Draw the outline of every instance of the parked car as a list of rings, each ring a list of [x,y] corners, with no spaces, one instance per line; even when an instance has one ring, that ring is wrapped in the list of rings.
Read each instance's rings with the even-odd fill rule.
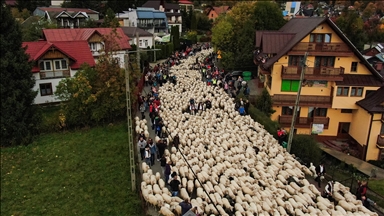
[[[232,79],[237,79],[240,75],[242,78],[242,75],[243,71],[237,70],[230,72],[225,76],[225,80],[228,81]]]

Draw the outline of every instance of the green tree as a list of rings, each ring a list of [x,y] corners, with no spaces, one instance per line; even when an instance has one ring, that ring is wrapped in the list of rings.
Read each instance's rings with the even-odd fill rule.
[[[120,117],[125,115],[126,106],[125,95],[125,75],[124,70],[120,68],[119,62],[115,58],[115,50],[118,50],[118,45],[116,41],[116,31],[110,35],[104,36],[105,46],[104,51],[95,67],[91,67],[84,64],[74,77],[62,80],[57,87],[55,94],[61,100],[66,101],[62,105],[63,112],[66,118],[66,123],[68,127],[81,126],[88,126],[97,123],[113,122]],[[131,92],[134,92],[137,87],[137,81],[140,76],[140,65],[137,69],[130,73],[131,85]]]
[[[272,109],[273,105],[272,99],[269,93],[266,88],[264,88],[261,95],[258,96],[256,100],[256,104],[255,105],[257,109],[263,112],[266,116],[270,117],[270,116],[276,111]]]
[[[19,10],[20,11],[24,10],[22,9],[26,9],[31,12],[32,12],[38,7],[47,7],[51,5],[51,1],[49,0],[16,0],[16,6]]]
[[[45,18],[41,18],[37,20],[30,25],[24,25],[21,30],[22,31],[22,35],[23,41],[36,41],[42,38],[43,34],[43,29],[56,29],[58,24],[50,22]]]
[[[171,33],[172,41],[174,48],[174,50],[178,50],[180,47],[180,37],[179,26],[175,25],[177,26],[172,26],[171,29]]]
[[[341,30],[356,47],[361,50],[363,49],[365,42],[367,42],[367,37],[364,31],[363,26],[364,24],[362,19],[359,14],[355,11],[347,11],[341,14],[343,15],[336,19],[336,24]]]
[[[252,61],[253,56],[252,53],[254,45],[255,30],[273,30],[281,28],[285,23],[280,9],[276,3],[260,1],[256,2],[238,2],[227,14],[220,16],[216,19],[214,27],[212,29],[212,42],[215,48],[222,50],[222,57],[221,62],[223,67],[225,65],[230,68],[225,69],[244,69],[251,70],[251,68],[255,67]],[[270,21],[262,21],[267,18]]]
[[[1,103],[1,147],[30,143],[34,135],[37,134],[40,123],[40,117],[37,107],[33,105],[37,92],[31,89],[35,86],[35,81],[32,74],[32,64],[28,62],[29,58],[22,46],[22,38],[20,29],[18,24],[12,16],[8,8],[3,7],[0,12],[1,16],[0,50],[2,54],[0,61],[0,69],[1,77],[0,81]]]
[[[285,25],[286,21],[283,17],[283,16],[279,7],[275,2],[269,1],[257,1],[254,12],[255,20],[255,29],[258,30],[277,30],[281,28],[281,27]]]
[[[197,13],[199,12],[195,13],[197,21],[197,30],[207,31],[211,30],[212,26],[212,20],[211,20],[203,13]]]
[[[195,12],[192,11],[191,14],[191,23],[190,30],[195,31],[197,30],[197,21],[198,23]]]
[[[104,18],[104,21],[101,26],[104,27],[116,28],[119,27],[119,23],[118,20],[115,15],[114,11],[110,8],[108,8],[106,14]]]

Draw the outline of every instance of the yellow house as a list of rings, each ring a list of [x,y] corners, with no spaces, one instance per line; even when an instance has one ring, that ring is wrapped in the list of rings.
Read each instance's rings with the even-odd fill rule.
[[[317,139],[322,140],[340,138],[351,140],[358,143],[361,160],[377,160],[383,158],[384,150],[384,143],[378,143],[379,133],[383,134],[382,109],[373,111],[361,105],[373,93],[384,102],[383,90],[375,92],[384,84],[384,78],[374,69],[334,23],[329,18],[315,17],[305,17],[292,19],[278,31],[256,31],[256,46],[254,63],[259,66],[259,75],[273,99],[273,109],[277,111],[270,117],[288,130],[291,124],[296,97],[299,87],[301,73],[304,73],[297,118],[295,120],[295,134],[318,134]]]

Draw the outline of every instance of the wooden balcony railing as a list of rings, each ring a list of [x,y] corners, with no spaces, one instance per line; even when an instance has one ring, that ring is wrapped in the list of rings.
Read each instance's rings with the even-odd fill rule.
[[[378,135],[377,141],[377,145],[380,147],[384,147],[384,134],[379,134],[381,135]]]
[[[329,117],[312,117],[314,118],[306,117],[297,117],[295,121],[295,126],[301,128],[308,128],[312,125],[310,124],[324,124],[324,128],[327,129],[329,125]],[[284,126],[288,126],[290,125],[292,120],[292,116],[286,115],[280,115],[278,121],[280,125]]]
[[[332,97],[330,96],[317,96],[301,95],[299,103],[300,106],[307,106],[325,108],[330,108],[332,104]],[[277,106],[294,106],[296,99],[296,95],[290,95],[276,94],[272,96],[273,104]]]
[[[317,67],[319,68],[311,67],[307,67],[304,74],[306,79],[320,79],[332,81],[342,81],[343,79],[344,78],[340,75],[343,75],[345,70],[343,67],[336,68],[332,67]],[[301,72],[302,68],[298,66],[282,66],[282,78],[289,79],[299,79],[300,77]]]
[[[300,42],[302,43],[298,43],[295,47],[293,47],[291,51],[303,51],[322,52],[352,52],[352,51],[348,46],[347,44],[343,43],[323,43],[305,42]]]
[[[46,79],[55,78],[59,78],[70,77],[70,72],[69,70],[66,70],[62,71],[52,71],[40,72],[40,79]]]

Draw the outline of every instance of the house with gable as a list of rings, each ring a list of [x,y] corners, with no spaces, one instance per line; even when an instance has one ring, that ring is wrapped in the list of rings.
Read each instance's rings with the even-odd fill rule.
[[[24,42],[22,47],[26,47],[26,53],[30,56],[30,60],[33,61],[33,65],[32,72],[36,82],[34,88],[32,88],[38,92],[34,102],[36,104],[41,104],[59,102],[59,101],[54,95],[57,86],[62,79],[69,77],[73,77],[82,64],[86,63],[92,66],[96,65],[94,59],[89,49],[87,41],[61,41],[59,42],[37,41],[35,42]]]
[[[95,20],[95,21],[99,20],[99,12],[90,9],[80,8],[72,8],[50,7],[37,7],[33,13],[33,16],[38,16],[46,18],[50,22],[56,23],[59,28],[80,28],[88,19]]]
[[[168,28],[169,28],[166,15],[163,11],[156,10],[152,8],[139,7],[136,9],[131,9],[127,11],[124,11],[115,15],[118,17],[120,24],[124,24],[121,26],[133,27],[137,27],[149,32],[152,34],[164,34],[168,33]]]
[[[181,34],[182,30],[182,15],[180,5],[175,3],[169,3],[164,0],[150,0],[148,1],[142,5],[142,7],[151,8],[164,12],[166,16],[169,29],[173,26],[178,26],[180,34]],[[185,1],[182,1],[178,3],[185,3]]]
[[[129,42],[129,38],[120,27],[115,29],[111,28],[81,28],[79,29],[43,29],[43,37],[45,41],[52,42],[59,42],[82,41],[86,41],[88,45],[88,52],[89,50],[97,63],[99,56],[103,54],[105,43],[105,37],[109,35],[115,39],[118,44],[118,50],[114,50],[114,57],[119,61],[120,67],[124,68],[124,55],[127,51],[131,49]],[[115,30],[116,36],[113,35]]]
[[[228,12],[231,8],[230,6],[221,6],[217,7],[212,7],[208,10],[207,15],[209,19],[215,20],[216,18],[222,14],[224,14]]]
[[[364,160],[379,160],[384,158],[384,144],[382,139],[384,123],[382,109],[384,96],[383,91],[384,79],[330,19],[321,17],[306,17],[304,18],[293,18],[277,31],[256,31],[256,48],[254,54],[254,62],[258,67],[259,77],[273,99],[273,108],[276,112],[272,114],[271,119],[278,121],[281,126],[288,129],[291,124],[296,97],[299,88],[301,72],[304,74],[297,116],[293,133],[302,134],[315,134],[318,139],[326,144],[330,139],[345,139],[354,144],[357,149],[354,156]]]
[[[145,48],[150,47],[154,46],[154,39],[153,34],[152,34],[137,27],[121,27],[124,32],[130,39],[129,41],[130,45],[135,45],[142,49],[147,49]],[[137,33],[139,36],[139,42],[137,45]]]

